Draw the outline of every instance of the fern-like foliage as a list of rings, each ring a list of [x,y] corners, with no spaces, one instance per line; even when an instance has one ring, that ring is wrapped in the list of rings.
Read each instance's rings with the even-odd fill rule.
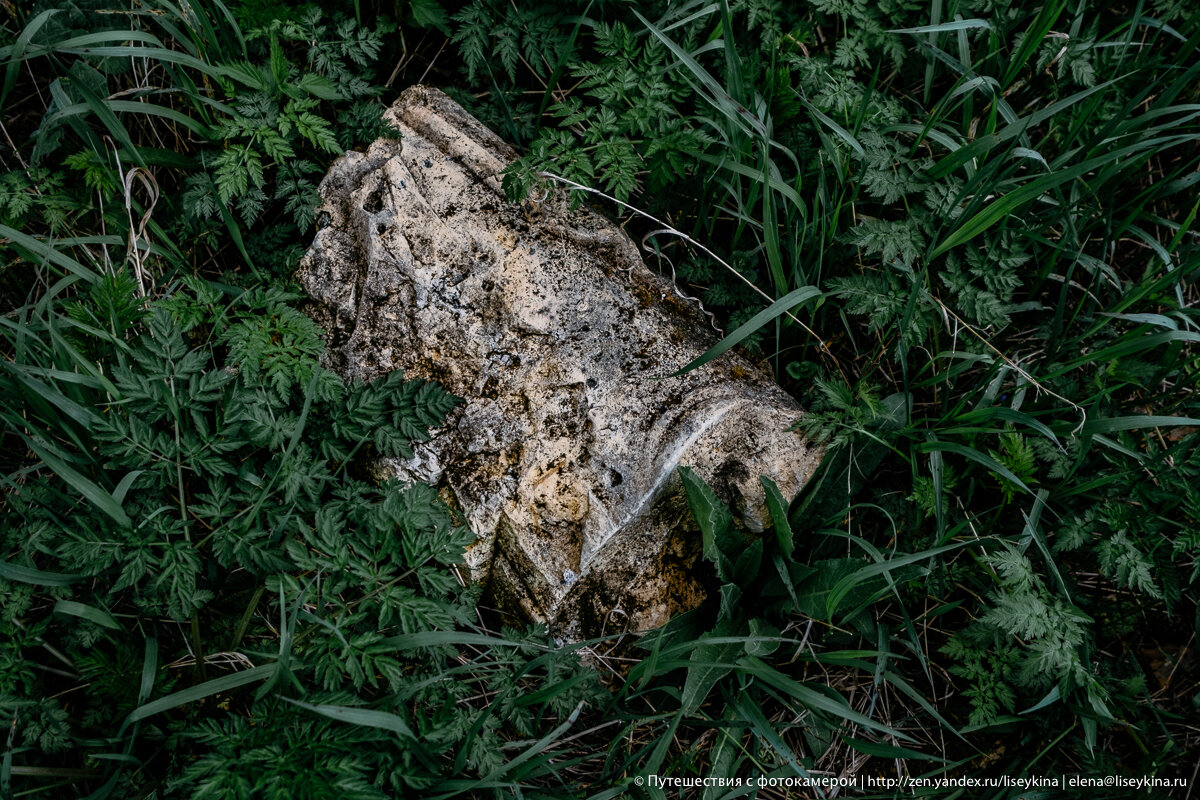
[[[1044,691],[1056,683],[1065,693],[1078,688],[1084,690],[1093,704],[1102,709],[1107,695],[1092,670],[1089,655],[1090,635],[1087,626],[1094,620],[1068,599],[1051,593],[1026,556],[1010,545],[987,556],[989,563],[999,575],[1001,588],[989,597],[990,608],[980,619],[981,624],[993,627],[1007,636],[1015,637],[1026,644],[1015,676],[1017,685],[1033,691]]]
[[[667,50],[655,39],[636,36],[627,25],[619,23],[597,25],[594,42],[601,56],[595,60],[574,65],[572,71],[585,97],[574,96],[555,108],[561,127],[548,129],[532,143],[529,154],[506,171],[506,190],[511,197],[521,197],[530,190],[537,172],[548,171],[587,185],[596,184],[624,203],[640,192],[640,175],[650,176],[655,191],[683,178],[713,138],[693,124],[684,124],[678,110],[685,88],[666,68]]]
[[[145,662],[146,639],[164,619],[193,626],[191,645],[164,644],[174,658],[225,652],[203,669],[220,670],[228,657],[274,664],[276,678],[257,697],[211,707],[188,706],[172,720],[190,757],[180,766],[165,762],[152,768],[187,797],[317,796],[333,787],[339,796],[374,798],[431,786],[460,773],[452,748],[463,746],[463,763],[483,770],[501,767],[503,737],[535,734],[547,715],[567,714],[602,691],[568,652],[526,666],[543,648],[544,632],[511,632],[510,639],[528,638],[528,653],[508,651],[488,669],[485,686],[502,704],[490,710],[459,706],[479,689],[444,678],[453,649],[395,640],[470,627],[472,597],[452,572],[474,538],[428,486],[369,483],[364,465],[379,456],[407,457],[453,409],[457,400],[437,386],[392,373],[370,384],[347,385],[320,365],[322,334],[279,289],[259,289],[228,299],[217,286],[192,278],[171,298],[145,306],[127,302],[134,285],[123,274],[101,282],[71,312],[101,332],[121,320],[144,326],[141,335],[90,342],[94,353],[120,344],[121,353],[105,382],[72,407],[89,427],[51,450],[77,467],[65,467],[52,454],[0,508],[0,547],[17,567],[0,578],[0,665],[0,709],[19,721],[23,744],[47,759],[117,734],[124,716],[150,699],[177,691],[182,674]],[[55,675],[31,669],[28,653],[51,635],[91,687],[65,704],[53,699]],[[397,742],[388,730],[333,720],[356,709],[391,717],[422,736]],[[521,697],[563,680],[550,702],[535,709]],[[65,627],[48,609],[66,599],[81,624]],[[16,433],[46,441],[51,437],[27,416]],[[134,616],[146,620],[137,632],[116,621]],[[47,590],[40,575],[70,574]],[[239,633],[231,630],[229,618],[245,612]]]

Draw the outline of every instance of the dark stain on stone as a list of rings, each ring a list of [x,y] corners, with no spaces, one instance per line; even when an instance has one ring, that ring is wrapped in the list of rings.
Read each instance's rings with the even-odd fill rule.
[[[367,196],[362,205],[363,210],[371,214],[375,214],[382,210],[383,206],[383,187],[379,186]]]

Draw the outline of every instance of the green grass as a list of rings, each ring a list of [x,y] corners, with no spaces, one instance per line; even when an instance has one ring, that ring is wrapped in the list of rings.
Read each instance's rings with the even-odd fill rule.
[[[1198,478],[1197,174],[1200,169],[1200,23],[1181,3],[935,1],[927,6],[855,2],[646,4],[503,2],[292,5],[158,2],[129,10],[92,3],[8,9],[0,39],[3,172],[0,176],[0,715],[0,797],[666,797],[634,777],[1124,775],[1190,778],[1195,759]],[[314,226],[315,186],[333,156],[387,134],[379,114],[400,88],[419,79],[444,87],[524,153],[504,179],[514,198],[545,182],[609,212],[730,334],[689,370],[735,346],[764,363],[809,409],[799,427],[828,448],[819,473],[793,502],[768,490],[773,527],[748,549],[720,500],[691,474],[682,475],[704,545],[712,601],[654,633],[554,649],[543,631],[504,628],[451,569],[470,537],[427,487],[382,492],[362,467],[373,455],[403,453],[450,409],[450,397],[402,378],[350,387],[320,367],[321,333],[299,311],[291,275]],[[779,796],[709,785],[695,797]],[[1123,789],[1068,791],[1069,796],[1129,798]]]

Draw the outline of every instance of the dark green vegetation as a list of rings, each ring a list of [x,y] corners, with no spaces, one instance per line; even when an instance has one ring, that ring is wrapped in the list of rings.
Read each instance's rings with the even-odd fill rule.
[[[846,1],[651,4],[409,0],[320,7],[157,0],[124,8],[91,1],[6,8],[0,63],[0,394],[0,797],[378,798],[388,796],[663,797],[632,778],[830,775],[1037,776],[1073,773],[1195,778],[1200,491],[1196,212],[1200,206],[1200,17],[1184,2]],[[382,135],[381,105],[420,77],[446,88],[526,154],[505,183],[516,197],[559,175],[612,196],[580,195],[621,218],[665,274],[673,273],[813,411],[803,425],[830,453],[816,481],[789,509],[773,495],[774,528],[748,546],[712,492],[684,473],[712,574],[712,603],[638,643],[599,642],[596,672],[534,631],[498,629],[451,569],[470,537],[425,487],[376,486],[365,467],[372,455],[402,453],[454,404],[438,387],[393,380],[350,387],[319,367],[320,333],[298,310],[290,276],[312,230],[316,184],[332,156]],[[920,791],[925,796],[1010,797],[1016,789]],[[752,792],[711,787],[688,796],[749,796]],[[1123,788],[1080,792],[1090,798],[1133,796]]]

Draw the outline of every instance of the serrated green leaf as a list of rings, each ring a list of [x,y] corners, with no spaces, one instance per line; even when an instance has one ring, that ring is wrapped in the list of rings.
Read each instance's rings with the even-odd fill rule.
[[[725,581],[732,580],[731,556],[740,552],[741,538],[733,527],[733,517],[727,506],[719,499],[708,485],[689,467],[679,467],[679,472],[691,510],[701,530],[704,557],[717,568],[718,575]]]

